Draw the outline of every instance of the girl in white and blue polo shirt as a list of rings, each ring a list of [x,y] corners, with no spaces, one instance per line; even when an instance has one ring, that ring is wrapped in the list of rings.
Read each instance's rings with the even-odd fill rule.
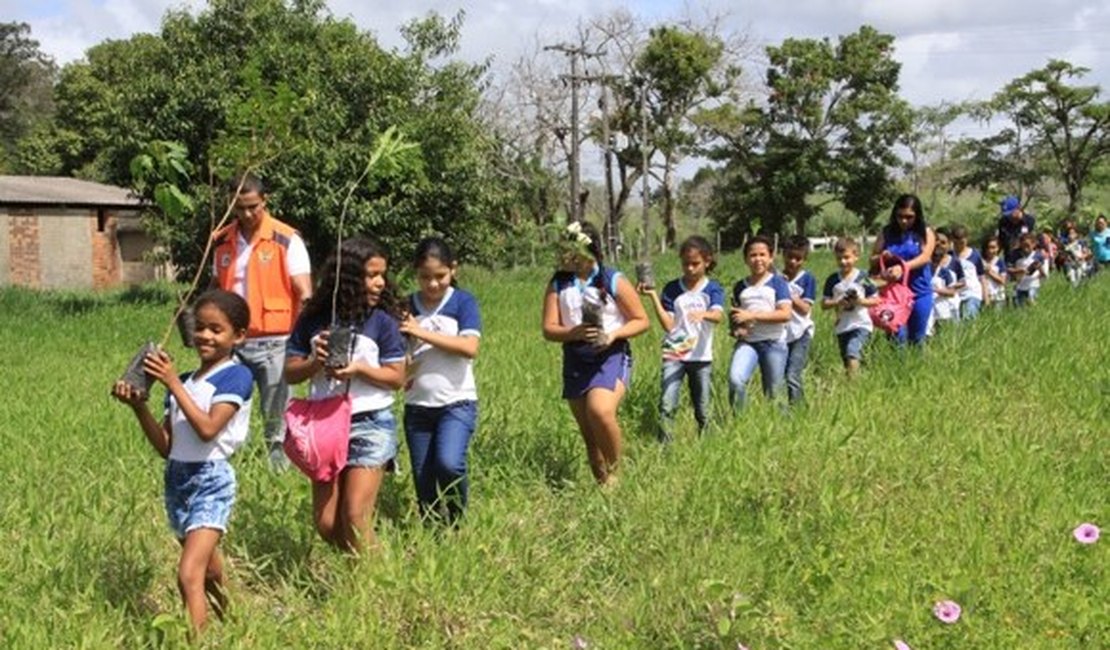
[[[662,345],[662,358],[659,440],[665,443],[673,440],[674,415],[678,405],[682,380],[687,378],[699,433],[703,433],[707,425],[711,392],[711,368],[714,327],[723,319],[724,291],[719,282],[706,276],[715,266],[714,252],[707,239],[700,236],[690,236],[680,246],[679,251],[683,272],[682,277],[673,280],[664,287],[661,298],[654,288],[640,287],[640,291],[651,298],[658,319],[666,331]]]
[[[786,324],[791,319],[792,301],[788,281],[773,270],[773,244],[766,236],[754,236],[744,245],[744,256],[751,275],[736,283],[733,290],[731,315],[732,335],[738,339],[729,368],[730,402],[735,410],[742,408],[746,400],[746,386],[758,365],[760,369],[764,395],[774,398],[783,388],[788,352],[786,341]]]
[[[595,227],[585,222],[574,222],[569,225],[560,238],[558,269],[548,285],[543,304],[543,335],[546,340],[561,343],[563,350],[563,397],[567,400],[585,442],[590,467],[596,481],[601,485],[612,484],[621,453],[621,432],[616,411],[627,389],[631,374],[631,359],[629,339],[646,331],[649,326],[648,319],[634,287],[621,273],[603,265],[600,235]]]
[[[167,460],[164,475],[164,500],[169,523],[183,550],[178,567],[179,589],[195,633],[206,626],[209,599],[220,617],[226,605],[224,566],[218,544],[226,530],[236,492],[236,476],[228,460],[246,439],[249,430],[250,402],[253,380],[251,370],[233,360],[233,348],[245,340],[250,320],[249,306],[239,295],[215,289],[200,295],[193,307],[195,326],[192,343],[201,363],[196,371],[178,376],[170,358],[162,349],[147,356],[143,370],[167,388],[163,421],[157,421],[146,404],[147,394],[122,381],[115,384],[112,395],[132,408],[150,444]]]
[[[438,516],[453,525],[463,513],[468,501],[467,459],[469,444],[477,425],[477,392],[473,369],[479,346],[481,323],[477,301],[472,295],[456,286],[457,261],[448,244],[440,238],[426,238],[417,245],[413,265],[420,290],[409,297],[407,316],[400,330],[409,337],[410,361],[405,389],[404,425],[417,497],[422,515]]]
[[[338,252],[325,263],[322,280],[297,321],[286,347],[285,378],[291,385],[310,380],[309,399],[325,399],[347,392],[351,401],[351,420],[346,467],[332,480],[312,482],[313,514],[317,531],[327,543],[352,553],[377,545],[372,523],[379,491],[386,472],[392,468],[398,448],[395,419],[392,412],[395,391],[403,387],[405,376],[405,345],[399,329],[396,295],[388,275],[388,255],[385,249],[369,238],[358,237],[343,241]],[[350,328],[354,341],[345,365],[338,366],[337,360],[330,358],[328,344],[334,328]],[[336,279],[336,259],[340,266]]]

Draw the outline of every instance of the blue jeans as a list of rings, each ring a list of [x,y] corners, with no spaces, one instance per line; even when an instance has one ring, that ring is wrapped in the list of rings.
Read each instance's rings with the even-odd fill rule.
[[[930,289],[927,293],[915,294],[913,308],[907,325],[900,328],[894,339],[900,344],[909,343],[917,345],[925,342],[928,326],[934,305],[933,293]]]
[[[264,438],[271,448],[280,447],[285,433],[283,416],[289,399],[289,388],[284,379],[285,341],[283,337],[267,339],[248,339],[241,345],[236,347],[235,353],[241,363],[249,368],[258,387],[260,404],[264,421]]]
[[[960,320],[973,320],[978,316],[981,310],[982,302],[981,298],[966,298],[961,304],[961,309]]]
[[[682,379],[686,377],[689,385],[695,418],[698,425],[699,433],[703,432],[707,424],[707,416],[710,402],[711,384],[711,365],[709,361],[699,362],[665,361],[662,365],[661,377],[660,422],[657,436],[660,442],[671,442],[673,438],[674,415],[679,402]]]
[[[746,400],[746,386],[758,366],[760,370],[763,391],[766,396],[773,398],[780,392],[784,382],[788,352],[787,345],[784,340],[750,342],[742,341],[735,347],[729,368],[730,402],[734,410],[742,408]]]
[[[404,412],[405,435],[409,449],[414,482],[420,509],[423,514],[436,509],[452,524],[464,513],[468,500],[467,455],[469,444],[477,425],[477,401],[466,400],[439,407],[406,405]]]
[[[788,351],[785,369],[785,379],[788,399],[791,404],[799,403],[804,399],[803,378],[804,370],[807,364],[809,351],[812,339],[812,334],[807,332],[804,336],[787,344]]]

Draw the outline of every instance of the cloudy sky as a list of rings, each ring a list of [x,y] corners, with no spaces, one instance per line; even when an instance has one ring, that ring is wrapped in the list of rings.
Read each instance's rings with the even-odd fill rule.
[[[1110,97],[1110,0],[853,0],[704,0],[693,4],[697,9],[728,13],[731,29],[745,31],[759,43],[776,43],[789,36],[806,37],[836,36],[854,31],[863,22],[897,36],[896,56],[903,64],[901,87],[902,95],[915,105],[934,104],[944,100],[985,99],[1006,82],[1044,64],[1050,58],[1062,58],[1092,69],[1085,81],[1101,85]],[[492,55],[496,64],[506,65],[538,40],[553,42],[572,34],[575,22],[622,6],[649,20],[664,20],[682,15],[684,3],[647,0],[481,0],[466,2],[445,0],[327,0],[333,15],[350,18],[388,46],[400,45],[397,26],[432,10],[449,16],[465,9],[462,56],[476,60]],[[198,8],[205,0],[0,0],[1,20],[28,22],[44,50],[62,64],[82,58],[85,49],[103,40],[156,31],[163,13],[170,7]]]

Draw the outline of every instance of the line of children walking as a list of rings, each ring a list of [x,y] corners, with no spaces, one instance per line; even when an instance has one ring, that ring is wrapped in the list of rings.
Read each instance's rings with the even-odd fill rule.
[[[729,314],[730,334],[737,340],[728,367],[729,400],[734,410],[744,407],[749,379],[759,367],[764,395],[775,400],[784,387],[788,403],[795,404],[804,400],[803,377],[815,328],[811,312],[816,299],[816,280],[805,267],[810,242],[804,237],[788,237],[782,245],[782,273],[774,270],[772,241],[757,235],[746,241],[743,252],[750,274],[735,284]],[[897,256],[909,256],[915,295],[920,292],[928,309],[923,312],[928,337],[952,322],[975,319],[984,306],[1000,307],[1006,304],[1008,282],[1014,285],[1014,305],[1032,305],[1046,272],[1046,259],[1033,233],[1021,233],[1012,263],[1006,264],[998,235],[985,238],[982,254],[969,244],[969,231],[963,224],[934,230],[925,226],[918,199],[907,194],[896,201],[889,223],[875,250],[889,250],[893,241]],[[683,377],[687,377],[699,434],[707,427],[711,378],[713,329],[725,311],[721,286],[707,275],[715,267],[715,254],[705,237],[691,236],[679,246],[683,276],[666,284],[661,295],[651,286],[639,285],[638,291],[649,298],[664,332],[662,357],[659,440],[666,443],[674,439],[674,420]],[[849,236],[836,241],[833,249],[839,269],[826,279],[820,303],[824,310],[835,310],[834,332],[847,376],[858,374],[865,347],[874,329],[870,308],[880,304],[879,290],[869,274],[857,268],[861,245]],[[1094,255],[1073,226],[1067,231],[1071,244],[1064,250],[1075,262],[1068,278],[1094,266]],[[888,282],[898,277],[884,272],[878,280]],[[928,282],[928,289],[916,285]]]
[[[468,505],[468,450],[477,425],[477,393],[473,369],[482,329],[477,299],[456,285],[457,261],[445,240],[429,237],[418,244],[412,265],[420,288],[402,301],[389,276],[389,253],[370,238],[346,240],[325,266],[326,271],[288,340],[284,372],[290,384],[308,382],[310,399],[348,395],[351,409],[345,468],[332,480],[312,483],[313,522],[322,540],[351,553],[376,546],[372,520],[382,482],[397,457],[398,441],[393,409],[395,391],[405,390],[404,423],[418,505],[422,515],[456,525]],[[171,527],[182,546],[177,583],[195,631],[205,627],[209,600],[218,616],[225,609],[223,562],[217,546],[226,530],[237,488],[230,458],[248,436],[252,373],[233,359],[234,348],[245,340],[251,314],[245,300],[234,293],[213,289],[194,303],[197,371],[178,375],[168,354],[159,350],[145,358],[144,370],[168,391],[161,421],[147,407],[146,395],[121,381],[113,387],[113,396],[131,407],[146,438],[165,460],[164,500]],[[563,395],[583,437],[592,474],[601,486],[615,483],[623,438],[616,411],[628,388],[632,361],[629,340],[649,329],[649,319],[633,285],[620,272],[604,265],[599,232],[588,223],[575,223],[562,234],[558,268],[544,293],[542,330],[545,339],[563,344]],[[729,401],[735,411],[745,406],[748,382],[759,367],[765,395],[775,399],[784,388],[790,404],[804,400],[803,377],[815,328],[816,279],[806,268],[809,241],[799,236],[785,240],[782,274],[775,270],[773,242],[756,235],[742,249],[749,274],[732,287],[728,321],[735,344],[728,366]],[[1003,304],[1008,280],[1015,281],[1015,305],[1034,303],[1046,263],[1032,233],[1022,233],[1013,263],[1005,264],[997,236],[985,240],[985,258],[968,246],[966,228],[925,230],[917,202],[897,201],[885,236],[923,270],[916,278],[930,281],[929,302],[935,322],[975,317],[983,304]],[[680,245],[682,276],[666,284],[660,295],[653,286],[640,285],[663,329],[659,440],[671,442],[683,377],[689,384],[699,433],[709,425],[714,329],[725,317],[724,288],[708,275],[715,267],[715,253],[706,239],[694,236]],[[820,306],[836,313],[834,331],[847,375],[856,375],[873,328],[869,308],[879,305],[879,290],[859,267],[860,242],[844,237],[834,247],[838,269],[825,280]],[[333,334],[342,328],[352,331],[351,354],[340,364],[329,364]],[[1076,260],[1102,259],[1076,245]]]

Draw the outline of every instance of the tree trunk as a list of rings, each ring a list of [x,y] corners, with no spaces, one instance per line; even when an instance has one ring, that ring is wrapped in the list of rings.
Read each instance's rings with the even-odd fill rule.
[[[677,237],[677,232],[674,217],[673,166],[671,160],[667,159],[664,164],[663,193],[665,232],[664,250],[672,249],[675,245]]]
[[[1067,214],[1069,218],[1074,218],[1077,213],[1082,191],[1082,185],[1073,181],[1069,181],[1067,184],[1068,197],[1069,197]]]

